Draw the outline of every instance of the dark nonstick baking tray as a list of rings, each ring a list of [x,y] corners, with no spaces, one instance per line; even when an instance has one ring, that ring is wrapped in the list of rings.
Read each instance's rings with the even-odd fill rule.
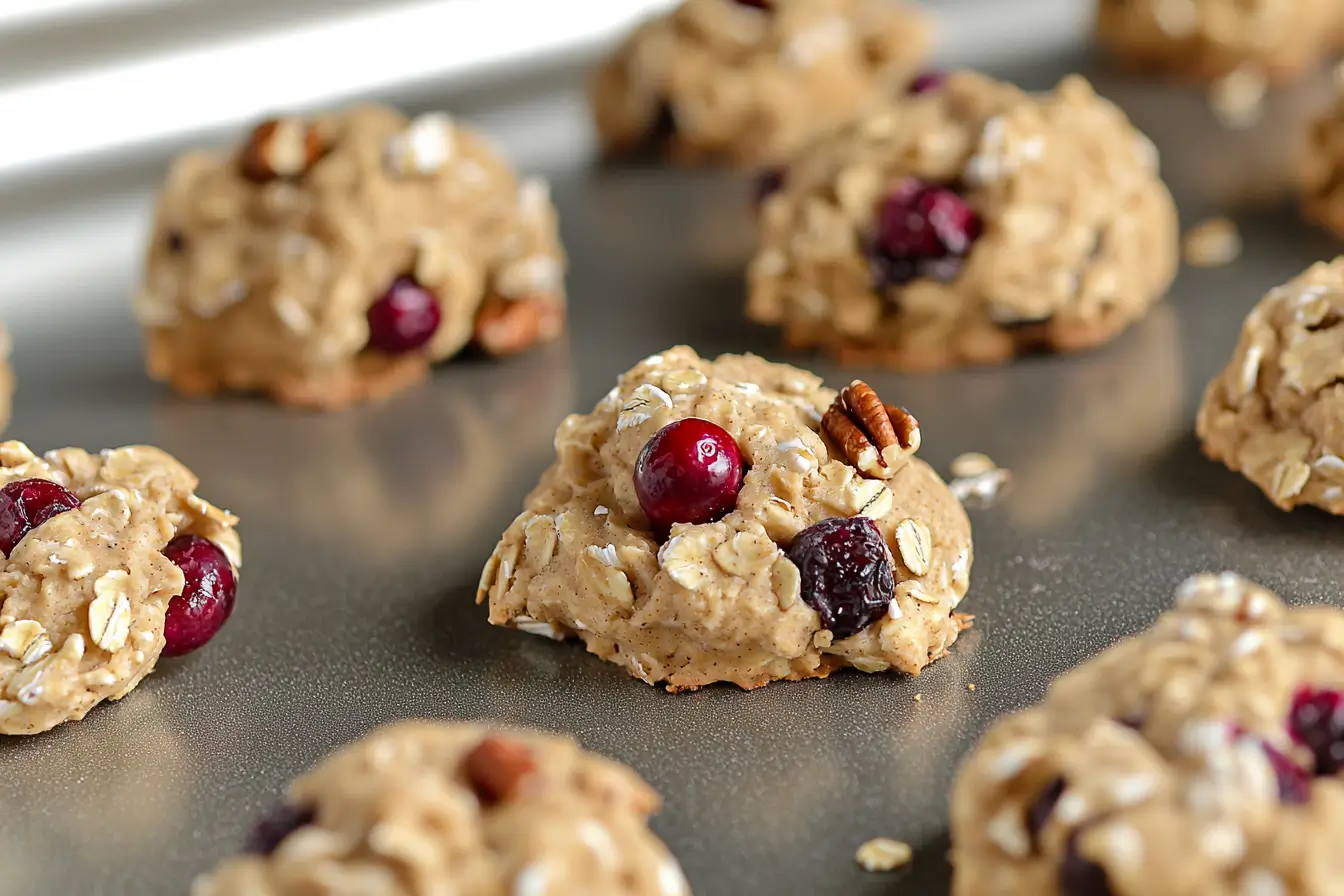
[[[287,412],[257,401],[188,402],[171,397],[141,375],[137,331],[124,302],[129,276],[67,278],[53,295],[31,270],[0,272],[25,287],[5,309],[16,335],[17,411],[7,434],[38,448],[154,442],[200,473],[203,495],[241,515],[245,560],[237,612],[225,632],[197,657],[166,662],[129,697],[43,736],[0,742],[0,893],[173,895],[233,848],[291,778],[374,725],[408,717],[482,718],[566,732],[641,771],[666,797],[655,823],[700,894],[946,894],[946,799],[956,764],[994,717],[1036,700],[1053,676],[1154,619],[1187,573],[1234,567],[1298,602],[1341,602],[1344,562],[1339,521],[1313,511],[1281,514],[1245,481],[1200,457],[1191,426],[1201,388],[1230,355],[1242,317],[1263,291],[1338,248],[1330,238],[1303,225],[1281,189],[1304,117],[1326,94],[1326,79],[1272,96],[1263,122],[1246,133],[1220,129],[1201,92],[1120,77],[1081,47],[1017,63],[1000,51],[989,69],[1035,89],[1082,69],[1155,139],[1187,226],[1213,213],[1232,213],[1246,234],[1246,255],[1228,268],[1183,271],[1170,299],[1110,346],[1076,357],[1030,359],[1008,367],[919,376],[852,370],[780,350],[772,332],[743,322],[741,272],[752,245],[745,176],[596,164],[578,91],[586,58],[531,75],[389,97],[413,108],[449,106],[491,131],[510,154],[551,177],[571,261],[572,328],[565,342],[505,364],[467,359],[444,366],[429,383],[380,405],[328,416]],[[977,625],[920,678],[852,674],[743,692],[729,686],[670,696],[569,645],[489,627],[472,599],[481,566],[551,455],[552,431],[566,412],[590,409],[621,371],[648,354],[682,341],[708,354],[747,350],[813,367],[836,384],[858,373],[919,415],[926,436],[922,455],[941,470],[960,451],[985,451],[1014,472],[1015,489],[990,508],[972,511],[977,554],[966,604]],[[100,201],[144,209],[165,158],[154,153],[19,192],[0,216],[13,235],[27,203],[65,203],[72,228],[99,226]],[[867,875],[853,861],[857,845],[880,834],[916,844],[916,860],[904,873]],[[118,225],[106,244],[129,273],[138,235]],[[59,227],[33,257],[61,252]]]

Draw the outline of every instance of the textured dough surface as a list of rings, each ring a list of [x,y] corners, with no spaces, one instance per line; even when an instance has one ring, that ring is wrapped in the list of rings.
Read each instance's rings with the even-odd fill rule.
[[[1061,866],[1076,881],[1083,861],[1101,867],[1109,888],[1076,888],[1071,892],[1123,896],[1321,896],[1344,892],[1344,855],[1337,846],[1344,827],[1344,785],[1337,776],[1310,777],[1310,754],[1290,737],[1287,718],[1300,688],[1344,688],[1344,612],[1328,607],[1286,608],[1273,594],[1230,573],[1195,577],[1177,591],[1176,606],[1147,631],[1118,644],[1057,680],[1040,705],[1000,720],[990,729],[957,774],[951,808],[955,896],[1070,896],[1061,885]],[[1282,802],[1273,756],[1307,789],[1303,803]]]
[[[1315,68],[1344,40],[1344,5],[1338,0],[1099,0],[1097,34],[1120,58],[1142,67],[1173,72],[1197,78],[1214,78],[1245,66],[1282,80]]]
[[[1306,503],[1336,514],[1344,513],[1344,257],[1328,263],[1318,263],[1290,283],[1270,291],[1246,317],[1237,348],[1226,368],[1207,385],[1197,419],[1197,429],[1205,454],[1242,473],[1284,511]]]
[[[591,651],[650,684],[665,682],[670,690],[693,689],[721,680],[751,688],[779,679],[819,678],[844,665],[875,673],[890,668],[913,675],[946,652],[965,622],[953,613],[967,589],[972,556],[970,525],[961,506],[931,467],[914,457],[890,480],[865,479],[819,433],[821,415],[836,397],[814,374],[749,355],[704,359],[685,346],[648,358],[628,372],[591,414],[568,416],[556,434],[557,458],[495,550],[483,574],[478,600],[489,600],[490,622],[557,638],[580,637]],[[686,416],[711,420],[733,435],[749,468],[734,511],[714,524],[675,526],[661,545],[649,528],[634,492],[633,469],[642,447],[661,427]],[[802,529],[826,519],[870,515],[893,554],[897,608],[857,634],[838,641],[821,627],[819,614],[800,598],[798,569],[781,551]],[[906,519],[924,524],[929,534],[928,569],[918,577],[902,561],[895,530]]]
[[[257,182],[242,173],[248,144],[226,155],[195,151],[175,161],[159,199],[144,287],[134,305],[145,332],[148,373],[186,394],[260,390],[285,403],[326,408],[387,394],[424,378],[431,364],[452,357],[472,340],[478,315],[488,303],[542,302],[562,314],[564,259],[545,182],[534,179],[519,184],[509,166],[479,135],[439,114],[411,120],[390,108],[362,107],[327,116],[284,120],[287,128],[310,128],[324,151],[303,174]],[[399,276],[410,275],[437,297],[443,319],[424,348],[393,356],[368,348],[367,311]]]
[[[972,72],[950,75],[940,89],[901,98],[812,145],[789,166],[782,189],[762,203],[761,245],[749,269],[748,315],[758,322],[782,325],[789,345],[826,347],[848,363],[882,363],[905,369],[934,369],[963,364],[1003,362],[1023,352],[1077,350],[1105,342],[1138,318],[1166,291],[1178,264],[1178,226],[1172,198],[1158,176],[1156,149],[1113,104],[1097,96],[1082,77],[1067,77],[1052,93],[1030,94]],[[941,279],[923,277],[884,288],[877,280],[865,247],[874,237],[883,198],[908,178],[955,186],[984,223],[964,262]]]
[[[770,12],[729,0],[687,0],[675,10],[641,25],[597,72],[590,88],[599,136],[611,152],[626,152],[663,140],[663,149],[676,161],[751,164],[778,161],[814,137],[844,122],[869,104],[902,89],[922,64],[931,37],[926,18],[912,9],[876,0],[776,0]]]
[[[197,477],[158,447],[130,446],[94,455],[72,447],[37,456],[19,441],[0,442],[0,484],[37,477],[59,483],[81,499],[81,507],[51,517],[20,540],[0,570],[0,734],[34,734],[82,717],[98,702],[125,697],[154,667],[164,646],[164,621],[168,602],[184,590],[184,574],[161,552],[177,534],[197,534],[217,544],[237,568],[241,559],[235,518],[196,496]]]
[[[249,855],[225,861],[216,871],[197,880],[192,896],[533,896],[688,896],[689,889],[676,861],[647,827],[647,817],[659,807],[658,795],[629,768],[581,749],[569,739],[521,731],[493,732],[480,725],[405,721],[376,731],[331,756],[289,788],[288,803],[313,811],[313,822],[292,832],[269,856]],[[535,768],[519,796],[488,805],[476,795],[465,769],[468,756],[489,734],[525,748]]]

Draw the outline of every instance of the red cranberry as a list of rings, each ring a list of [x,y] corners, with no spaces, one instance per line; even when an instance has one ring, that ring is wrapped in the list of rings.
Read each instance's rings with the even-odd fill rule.
[[[169,602],[165,622],[165,656],[179,656],[192,652],[207,643],[225,624],[233,609],[236,593],[236,578],[231,564],[221,549],[207,539],[197,535],[180,535],[172,540],[164,550],[164,554],[183,571],[185,579],[184,591]]]
[[[1038,842],[1040,833],[1048,822],[1058,801],[1064,792],[1066,785],[1065,780],[1061,777],[1056,777],[1043,788],[1028,810],[1026,822],[1028,831],[1034,843]]]
[[[244,852],[263,856],[272,854],[287,837],[296,830],[312,823],[315,817],[313,810],[282,803],[277,806],[264,818],[260,821],[249,836],[244,846]]]
[[[1332,690],[1320,690],[1305,685],[1294,695],[1288,718],[1288,729],[1294,740],[1308,748],[1315,758],[1315,774],[1320,775],[1335,775],[1344,768],[1344,693]]]
[[[646,444],[637,459],[634,471],[635,490],[642,509],[655,529],[668,530],[675,522],[697,524],[714,522],[733,510],[743,482],[744,466],[740,451],[732,436],[714,423],[698,418],[686,418],[663,427]]]
[[[1112,892],[1106,872],[1103,868],[1087,859],[1078,852],[1077,843],[1079,833],[1075,832],[1069,837],[1059,871],[1059,888],[1061,896],[1112,896]]]
[[[946,80],[946,74],[940,71],[931,71],[920,74],[913,80],[908,89],[910,94],[921,94],[935,91],[941,88]]]
[[[56,515],[79,507],[81,502],[77,496],[57,483],[45,479],[33,478],[10,482],[0,489],[0,549],[7,557],[29,531]]]
[[[738,5],[758,9],[765,11],[771,11],[773,8],[773,0],[734,0]]]
[[[438,329],[441,319],[441,310],[436,297],[410,277],[404,276],[397,278],[379,300],[368,309],[367,317],[370,334],[369,343],[371,347],[390,354],[402,354],[418,349],[427,343]]]
[[[832,518],[809,527],[797,535],[786,553],[800,571],[802,599],[819,614],[823,628],[831,631],[836,639],[844,639],[864,629],[886,612],[895,594],[895,585],[890,555],[881,534],[872,520],[864,515],[850,518]]]
[[[921,275],[946,280],[956,276],[960,263],[981,233],[982,223],[977,213],[954,191],[947,187],[909,178],[901,183],[883,202],[879,211],[876,233],[869,250],[875,272],[882,285],[899,285]]]

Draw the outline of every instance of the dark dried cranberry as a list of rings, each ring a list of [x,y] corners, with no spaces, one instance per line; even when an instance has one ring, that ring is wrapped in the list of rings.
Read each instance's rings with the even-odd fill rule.
[[[798,567],[801,577],[801,593],[803,600],[819,614],[823,628],[831,631],[836,639],[844,639],[864,629],[886,612],[894,594],[895,585],[890,554],[880,532],[870,518],[863,516],[849,518],[834,518],[810,526],[797,535],[787,552],[789,559]]]
[[[1315,774],[1320,775],[1334,775],[1344,768],[1344,693],[1304,686],[1294,694],[1288,718],[1288,730],[1295,741],[1308,748],[1315,758]]]
[[[278,805],[254,828],[244,845],[244,852],[259,855],[270,855],[277,849],[284,839],[296,830],[312,823],[315,818],[314,810],[283,803]]]
[[[10,482],[0,490],[0,550],[7,556],[12,553],[19,541],[34,528],[56,515],[79,507],[81,502],[76,495],[58,484],[47,479],[33,478]]]
[[[914,78],[908,88],[909,94],[921,94],[931,92],[940,89],[946,80],[946,73],[939,71],[929,71],[921,74]]]
[[[902,182],[883,201],[879,211],[876,232],[869,246],[869,252],[875,274],[881,286],[899,285],[917,277],[928,277],[945,281],[955,278],[965,257],[983,229],[977,213],[953,189],[911,178]]]
[[[236,577],[231,563],[220,548],[201,536],[188,534],[175,537],[162,552],[183,571],[185,582],[183,593],[170,600],[165,617],[165,645],[162,652],[166,656],[179,656],[192,652],[207,643],[225,624],[233,609],[236,593]]]
[[[1066,784],[1062,777],[1056,777],[1043,788],[1028,810],[1026,822],[1028,831],[1032,838],[1033,842],[1038,842],[1039,835],[1050,818],[1058,801],[1064,792]]]
[[[773,0],[734,0],[738,5],[768,11],[773,10]]]
[[[756,206],[760,206],[768,198],[781,190],[785,182],[785,173],[783,169],[777,168],[771,168],[758,172],[753,185],[753,201]]]
[[[1075,832],[1069,837],[1059,871],[1059,887],[1061,896],[1112,896],[1112,892],[1106,872],[1103,868],[1087,859],[1078,852],[1077,843],[1079,832]]]
[[[1262,748],[1274,772],[1278,788],[1280,802],[1287,804],[1305,804],[1310,799],[1311,787],[1311,775],[1289,756],[1280,751],[1270,743],[1261,738],[1254,738]]]
[[[666,530],[677,522],[696,524],[714,522],[733,510],[744,479],[744,467],[741,453],[731,434],[712,422],[698,418],[685,418],[664,426],[647,442],[637,458],[634,471],[635,491],[642,509],[655,529]]]
[[[442,311],[434,294],[410,277],[403,276],[397,278],[383,295],[367,311],[370,347],[391,354],[403,354],[420,348],[430,340],[440,325]]]

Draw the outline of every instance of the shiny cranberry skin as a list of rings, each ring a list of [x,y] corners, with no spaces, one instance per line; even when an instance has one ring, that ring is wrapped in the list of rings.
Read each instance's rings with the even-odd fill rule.
[[[259,822],[249,836],[244,846],[244,852],[264,856],[272,854],[289,835],[300,828],[312,823],[315,817],[313,810],[283,803],[278,805],[264,818]]]
[[[945,280],[955,277],[961,262],[982,232],[982,223],[977,213],[953,189],[909,178],[897,186],[883,201],[879,211],[877,229],[869,250],[874,270],[881,286],[899,285],[921,276]]]
[[[1344,693],[1332,690],[1320,690],[1305,685],[1294,695],[1288,718],[1288,730],[1295,741],[1309,749],[1315,758],[1315,774],[1320,775],[1334,775],[1344,769]]]
[[[666,531],[675,523],[697,524],[714,522],[733,510],[744,479],[744,463],[737,444],[728,432],[712,422],[698,418],[685,418],[664,426],[645,444],[634,466],[635,495],[654,529]]]
[[[81,503],[77,496],[57,483],[45,479],[33,478],[10,482],[0,489],[0,549],[7,557],[29,531],[56,515],[79,507]]]
[[[1043,788],[1036,799],[1028,809],[1026,822],[1028,831],[1034,843],[1038,842],[1040,833],[1044,828],[1053,813],[1055,806],[1065,790],[1066,784],[1062,777],[1056,777]]]
[[[163,553],[182,570],[185,580],[184,591],[169,602],[165,620],[165,656],[179,656],[192,652],[207,643],[225,624],[233,609],[236,593],[236,577],[231,564],[221,549],[207,539],[197,535],[180,535],[170,542]]]
[[[421,348],[433,337],[441,322],[441,308],[435,295],[410,277],[403,276],[397,278],[379,300],[368,309],[369,346],[389,354],[402,354]]]
[[[1074,832],[1067,842],[1064,856],[1059,871],[1059,887],[1061,896],[1112,896],[1112,892],[1106,872],[1103,868],[1087,859],[1078,852],[1077,845],[1078,832]]]
[[[935,91],[941,88],[946,80],[946,74],[940,71],[930,71],[918,75],[910,84],[908,90],[910,94],[921,94]]]
[[[786,554],[800,571],[802,599],[819,614],[823,628],[831,631],[836,639],[844,639],[864,629],[886,612],[896,592],[890,554],[879,530],[870,518],[863,516],[849,518],[833,518],[808,527],[797,535]]]

